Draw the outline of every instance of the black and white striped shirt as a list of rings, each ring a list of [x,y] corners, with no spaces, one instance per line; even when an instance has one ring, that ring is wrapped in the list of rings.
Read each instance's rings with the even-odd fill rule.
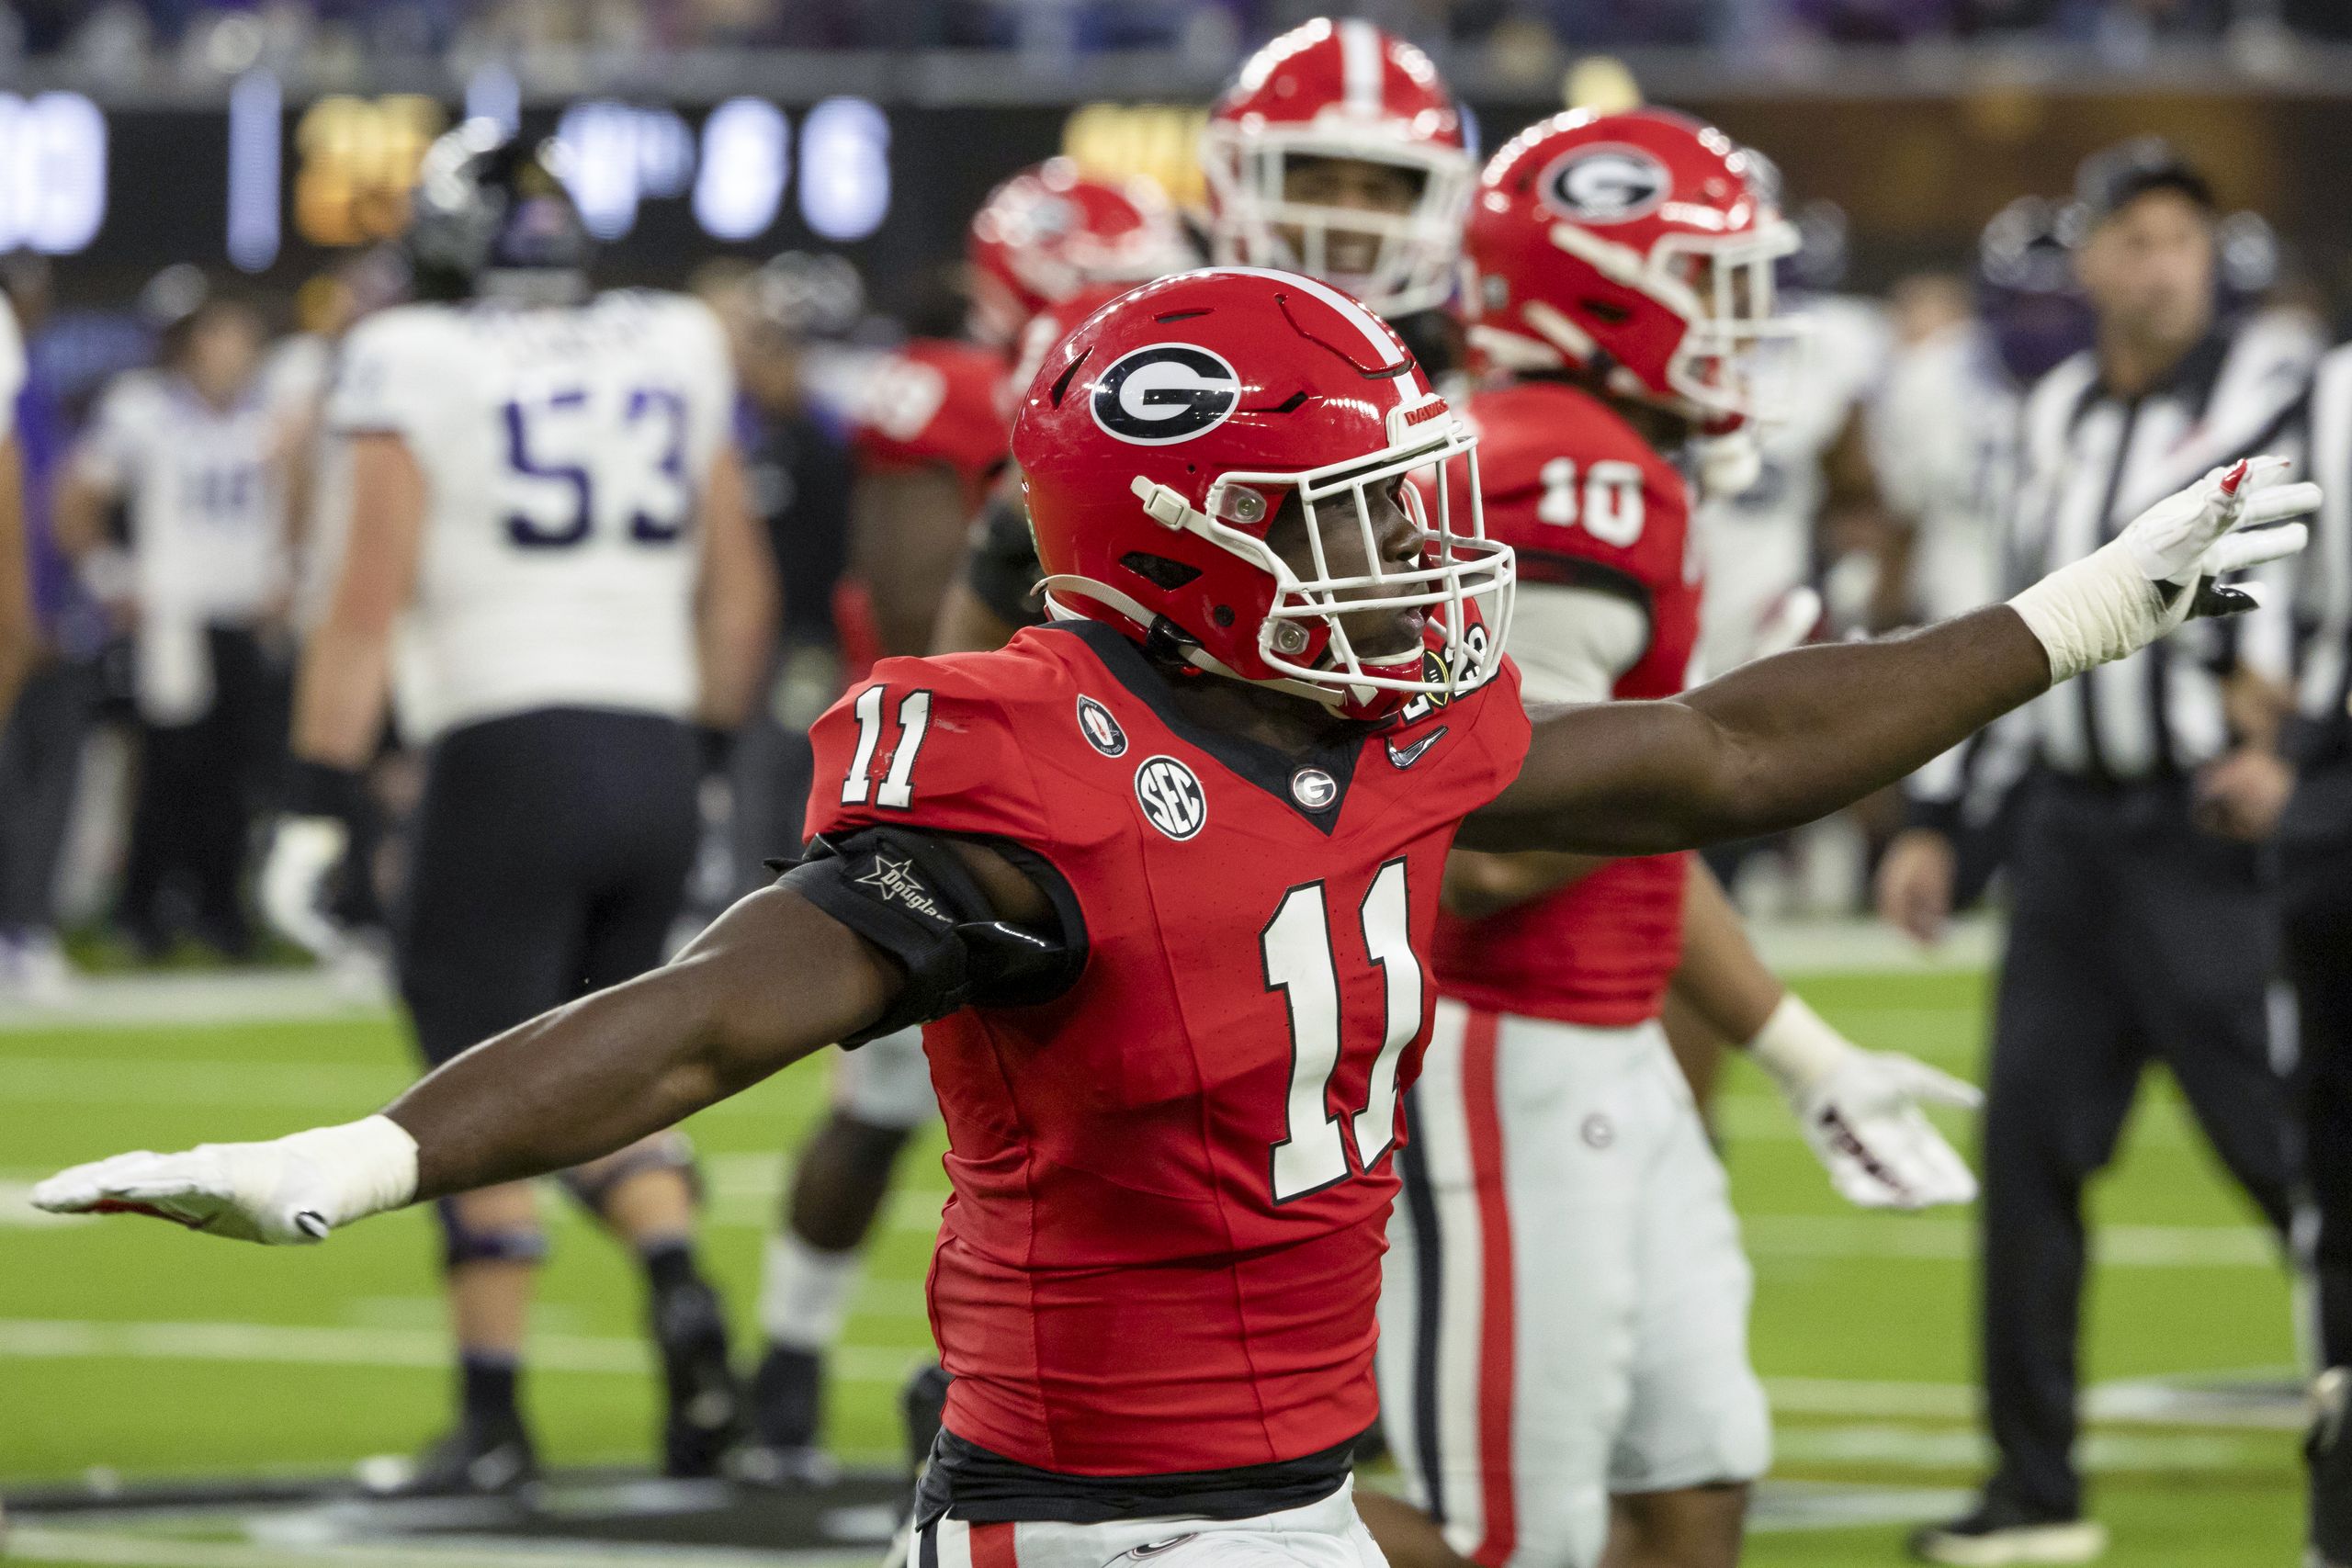
[[[2301,459],[2317,335],[2299,316],[2260,312],[2208,336],[2157,384],[2133,396],[2109,389],[2087,351],[2058,366],[2033,389],[2024,407],[2017,484],[2006,525],[2012,591],[2094,552],[2153,503],[2239,457],[2269,452]],[[2197,625],[2124,660],[2098,668],[2020,710],[1967,754],[1944,758],[1914,779],[1915,801],[1952,806],[2011,781],[2031,762],[2086,784],[2112,787],[2180,777],[2219,756],[2233,744],[2224,701],[2224,678],[2245,669],[2287,682],[2295,666],[2295,563],[2264,569],[2274,588],[2263,608],[2246,615]]]
[[[2312,541],[2301,559],[2298,601],[2307,632],[2297,682],[2298,738],[2290,746],[2303,763],[2340,761],[2352,750],[2352,344],[2331,351],[2320,363],[2310,401],[2310,471],[2324,491],[2322,509],[2312,522]]]

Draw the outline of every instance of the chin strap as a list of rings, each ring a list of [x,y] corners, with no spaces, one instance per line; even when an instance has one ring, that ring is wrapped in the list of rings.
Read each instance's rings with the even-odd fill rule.
[[[1056,574],[1041,580],[1047,616],[1055,621],[1102,620],[1065,601],[1081,598],[1098,603],[1128,623],[1130,634],[1141,639],[1148,652],[1160,652],[1171,660],[1209,674],[1306,698],[1326,707],[1338,708],[1349,694],[1345,690],[1286,677],[1254,680],[1242,676],[1202,648],[1195,640],[1125,592],[1093,580],[1072,574]],[[1164,624],[1171,629],[1164,634],[1159,628]]]

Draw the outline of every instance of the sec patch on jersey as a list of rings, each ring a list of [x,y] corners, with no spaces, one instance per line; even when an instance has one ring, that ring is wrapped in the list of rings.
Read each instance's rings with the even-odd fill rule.
[[[1171,757],[1158,755],[1147,759],[1138,768],[1135,781],[1135,793],[1148,821],[1165,836],[1181,842],[1199,834],[1206,821],[1205,794],[1198,778],[1185,763]]]

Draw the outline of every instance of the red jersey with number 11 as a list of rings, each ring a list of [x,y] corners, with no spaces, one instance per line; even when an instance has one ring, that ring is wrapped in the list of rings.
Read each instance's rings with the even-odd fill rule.
[[[1530,738],[1514,671],[1388,730],[1356,729],[1303,757],[1191,724],[1178,712],[1166,676],[1110,627],[1083,623],[1030,629],[999,653],[883,661],[815,727],[811,833],[885,824],[1009,840],[1051,861],[1081,908],[1088,960],[1071,991],[1038,1008],[968,1009],[929,1026],[924,1039],[948,1130],[951,1188],[930,1279],[931,1319],[952,1382],[944,1422],[953,1434],[1024,1464],[1071,1474],[1153,1475],[1236,1468],[1313,1455],[1356,1436],[1377,1414],[1371,1363],[1401,1089],[1416,1073],[1434,994],[1425,972],[1444,859],[1459,822],[1517,775]]]

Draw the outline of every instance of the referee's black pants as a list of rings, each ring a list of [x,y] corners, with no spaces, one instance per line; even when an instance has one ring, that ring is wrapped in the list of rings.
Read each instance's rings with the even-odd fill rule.
[[[2287,970],[2295,988],[2301,1032],[2293,1083],[2297,1131],[2309,1211],[2297,1235],[2315,1287],[2315,1324],[2324,1367],[2352,1366],[2352,761],[2342,761],[2322,777],[2308,777],[2281,838],[2287,897]],[[2297,833],[2299,824],[2318,831]]]
[[[2291,1185],[2287,1085],[2271,1055],[2266,991],[2279,958],[2276,901],[2258,850],[2199,831],[2182,783],[2098,790],[2046,774],[2029,784],[2011,859],[2014,905],[1998,987],[1990,1078],[1983,1125],[1982,1352],[1987,1416],[2000,1461],[1990,1490],[2030,1508],[2072,1516],[2081,1511],[2081,1484],[2071,1457],[2077,1427],[2077,1341],[2086,1259],[2084,1187],[2111,1158],[2146,1066],[2159,1060],[2169,1068],[2215,1150],[2273,1226],[2286,1230]]]

